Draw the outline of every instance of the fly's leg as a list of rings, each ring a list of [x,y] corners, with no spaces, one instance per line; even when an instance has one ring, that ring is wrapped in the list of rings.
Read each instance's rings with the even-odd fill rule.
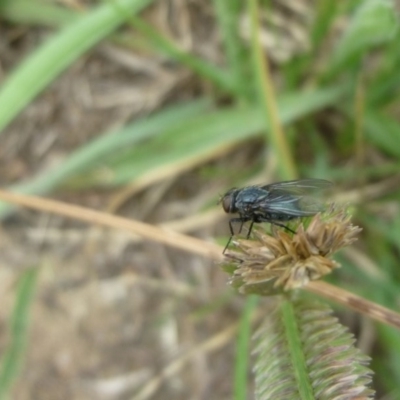
[[[255,223],[254,218],[251,222],[248,233],[246,239],[249,239],[254,223],[254,221]]]
[[[246,220],[239,218],[236,219],[239,220],[240,220],[241,224],[239,229],[238,234],[240,234],[242,230],[244,223]]]
[[[221,253],[224,255],[233,237],[232,235],[231,235],[225,247],[224,248],[223,252]]]
[[[241,222],[241,227],[240,225],[239,234],[241,231],[244,223],[248,221],[249,219],[239,217],[237,218],[233,218],[229,220],[229,226],[231,235],[224,249],[222,254],[225,254],[225,252],[227,249],[234,235],[233,224],[233,223],[240,222]]]
[[[283,224],[279,222],[276,222],[276,220],[272,218],[265,216],[264,217],[260,217],[259,220],[255,221],[256,222],[265,222],[269,223],[273,226],[278,226],[285,229],[285,230],[295,234],[296,232],[291,229]],[[290,220],[294,218],[289,218],[286,220]]]
[[[290,232],[294,234],[297,233],[288,227],[282,224],[276,222],[272,222],[268,221],[269,222],[274,226],[274,225],[277,226],[281,227]]]

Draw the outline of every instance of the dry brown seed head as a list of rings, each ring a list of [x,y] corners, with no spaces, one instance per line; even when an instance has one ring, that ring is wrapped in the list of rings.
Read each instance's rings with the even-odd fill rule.
[[[305,229],[303,222],[298,225],[295,234],[289,234],[282,230],[272,229],[271,236],[255,228],[253,238],[249,240],[240,239],[234,242],[234,251],[229,250],[223,265],[229,264],[233,272],[231,283],[243,293],[255,293],[266,294],[266,284],[272,294],[304,286],[311,280],[317,280],[341,265],[330,258],[332,254],[341,248],[354,242],[361,229],[351,224],[350,217],[345,210],[331,206],[327,213],[315,215]]]

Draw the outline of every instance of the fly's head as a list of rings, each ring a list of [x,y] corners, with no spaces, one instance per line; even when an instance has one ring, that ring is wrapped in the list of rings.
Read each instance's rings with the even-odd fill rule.
[[[220,202],[221,203],[223,208],[226,213],[236,213],[238,210],[235,204],[236,202],[236,198],[238,190],[238,189],[234,188],[232,189],[231,189],[221,197]]]

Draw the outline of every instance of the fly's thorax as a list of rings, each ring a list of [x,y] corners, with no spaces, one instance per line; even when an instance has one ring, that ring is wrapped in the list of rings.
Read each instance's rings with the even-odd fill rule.
[[[245,188],[238,191],[236,198],[236,204],[237,208],[241,208],[245,209],[252,206],[257,202],[264,198],[268,195],[268,191],[256,186]]]

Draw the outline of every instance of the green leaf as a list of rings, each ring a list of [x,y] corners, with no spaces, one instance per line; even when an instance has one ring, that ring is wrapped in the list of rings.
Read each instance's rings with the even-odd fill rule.
[[[139,178],[144,179],[145,176],[157,177],[157,179],[163,179],[168,172],[178,166],[182,169],[188,169],[214,157],[223,149],[231,147],[250,137],[260,134],[265,127],[265,117],[260,109],[254,107],[234,107],[218,110],[186,120],[182,120],[180,125],[170,130],[166,130],[154,139],[126,152],[124,156],[117,155],[109,164],[106,176],[100,172],[98,183],[105,185],[119,185],[134,181]],[[282,97],[278,103],[281,121],[286,124],[336,102],[347,90],[343,87],[339,87],[291,94]],[[85,181],[85,187],[89,183]]]
[[[239,334],[237,341],[235,369],[234,390],[234,400],[246,400],[247,396],[247,384],[249,353],[249,345],[251,334],[251,317],[255,310],[259,300],[259,296],[249,296],[247,299],[240,323]]]
[[[166,109],[153,116],[136,121],[117,132],[107,132],[71,153],[57,168],[53,168],[46,172],[35,177],[31,177],[27,182],[22,182],[11,187],[13,191],[26,194],[42,194],[47,192],[75,174],[81,173],[111,154],[119,152],[125,148],[129,148],[141,141],[152,137],[160,133],[164,129],[172,129],[173,126],[179,125],[181,121],[203,113],[211,106],[211,101],[204,99],[200,101],[190,102],[184,105],[180,105]],[[0,203],[0,217],[3,217],[12,210],[12,206],[4,203]]]
[[[391,118],[377,111],[368,110],[365,115],[365,119],[364,123],[365,129],[365,135],[369,142],[370,142],[392,156],[400,157],[400,127],[398,122]]]
[[[142,34],[149,39],[150,43],[159,51],[180,63],[192,69],[193,71],[204,79],[208,79],[210,81],[221,90],[228,93],[240,95],[239,89],[230,73],[219,67],[201,58],[179,49],[171,40],[160,34],[159,30],[139,18],[131,17],[129,20],[131,25]]]
[[[392,39],[395,35],[399,25],[399,21],[395,11],[394,1],[389,0],[367,0],[361,3],[337,47],[333,57],[333,64],[332,69],[335,69],[347,62],[359,58],[368,50],[378,45],[380,45]]]
[[[394,399],[400,398],[400,389],[399,385],[400,377],[400,370],[398,366],[400,365],[400,349],[399,334],[398,330],[392,327],[381,324],[377,325],[377,331],[380,341],[380,345],[382,348],[382,357],[377,360],[376,371],[380,371],[382,374],[382,380],[386,390],[387,390]]]
[[[10,326],[11,334],[10,336],[11,340],[2,356],[0,368],[0,399],[5,399],[18,376],[26,346],[29,323],[29,313],[34,294],[38,269],[32,268],[23,273],[19,283],[16,295],[16,300],[13,312]]]
[[[48,1],[32,0],[6,0],[3,5],[0,4],[0,11],[3,18],[18,24],[35,24],[44,25],[52,27],[56,27],[70,23],[78,18],[78,14],[66,8],[56,4],[49,3]]]
[[[115,4],[111,3],[104,3],[93,11],[79,18],[51,38],[25,60],[7,79],[0,90],[0,133],[22,109],[64,70],[86,51],[113,31],[127,19],[131,13],[138,13],[153,0],[114,0]],[[121,13],[120,8],[125,9],[127,14]]]
[[[318,1],[316,4],[316,13],[311,32],[311,38],[313,45],[314,50],[322,42],[331,26],[337,14],[337,10],[339,5],[337,1]]]
[[[237,87],[237,93],[243,98],[249,97],[249,95],[253,90],[251,83],[250,85],[245,72],[247,68],[247,59],[245,50],[239,34],[239,21],[243,5],[240,0],[214,0],[216,14],[218,25],[219,26],[227,60],[229,67],[229,73],[232,77],[235,87]]]

